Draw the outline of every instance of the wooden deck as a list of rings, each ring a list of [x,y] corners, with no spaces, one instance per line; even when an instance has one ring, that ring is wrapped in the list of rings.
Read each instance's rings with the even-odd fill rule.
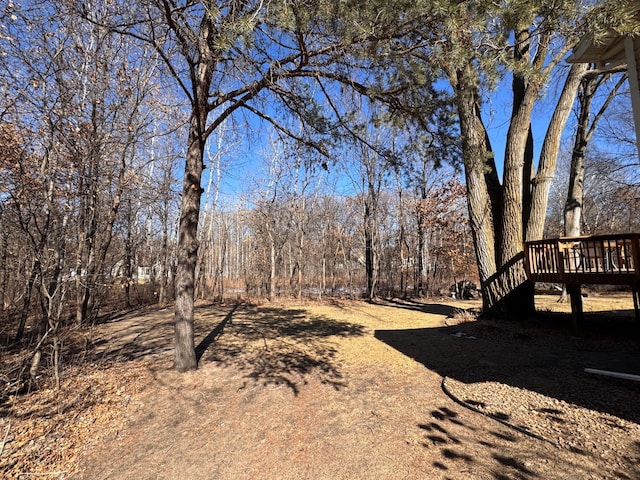
[[[529,279],[535,282],[562,283],[566,284],[572,300],[572,310],[577,321],[582,315],[582,305],[580,293],[580,285],[587,284],[627,285],[632,287],[636,319],[640,319],[640,233],[611,235],[568,237],[525,242],[525,266]]]

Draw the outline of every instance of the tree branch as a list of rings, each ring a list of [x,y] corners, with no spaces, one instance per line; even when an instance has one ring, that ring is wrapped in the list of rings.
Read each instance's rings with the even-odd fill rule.
[[[628,75],[627,72],[620,77],[618,81],[609,93],[605,101],[602,105],[599,110],[594,117],[588,130],[585,136],[588,142],[591,138],[599,121],[603,117],[604,113],[611,103],[616,96],[619,89],[624,83],[627,79]]]
[[[296,134],[282,125],[274,119],[265,113],[260,111],[245,103],[240,106],[248,110],[260,118],[271,124],[279,131],[291,138],[317,151],[322,155],[329,158],[329,152],[325,146]]]

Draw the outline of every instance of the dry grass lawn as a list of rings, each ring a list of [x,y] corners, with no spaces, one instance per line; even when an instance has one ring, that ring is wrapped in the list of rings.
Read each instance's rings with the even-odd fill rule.
[[[424,303],[408,301],[316,303],[225,306],[201,305],[196,320],[200,369],[194,373],[176,374],[171,369],[172,311],[166,310],[127,316],[86,332],[88,349],[83,362],[65,368],[61,393],[47,388],[0,404],[4,418],[0,422],[0,470],[6,478],[148,479],[429,479],[640,478],[640,390],[636,384],[585,375],[583,367],[592,366],[640,373],[640,347],[632,332],[631,297],[588,297],[585,301],[585,311],[593,311],[580,335],[572,333],[570,319],[547,312],[569,308],[555,303],[555,297],[539,299],[542,314],[526,321],[475,321],[472,315],[459,313],[478,303],[443,300]],[[597,313],[603,310],[618,310],[614,315]]]

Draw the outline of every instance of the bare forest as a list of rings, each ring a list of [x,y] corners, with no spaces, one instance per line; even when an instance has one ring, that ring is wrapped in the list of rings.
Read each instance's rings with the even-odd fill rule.
[[[57,366],[66,326],[88,327],[119,311],[150,304],[164,305],[173,302],[180,247],[181,181],[186,177],[184,139],[188,136],[189,114],[167,83],[167,67],[162,52],[102,24],[114,18],[91,17],[66,3],[18,7],[10,1],[3,9],[3,100],[0,128],[1,167],[0,282],[3,345],[22,343],[54,357],[46,360]],[[229,120],[213,136],[203,162],[207,174],[202,178],[194,299],[250,299],[401,296],[449,295],[451,286],[465,280],[478,282],[465,197],[455,158],[455,128],[431,137],[429,149],[410,146],[418,139],[415,129],[403,134],[391,122],[357,132],[343,128],[341,141],[333,140],[330,152],[307,147],[301,138],[274,136],[254,153],[254,167],[234,167],[234,150],[245,141],[242,131],[268,127]],[[248,168],[252,175],[233,195],[225,192],[220,178],[242,178]],[[448,141],[450,154],[435,148]],[[36,377],[39,363],[34,360],[31,376]],[[362,107],[383,118],[373,107]],[[394,135],[392,148],[384,144]]]
[[[529,169],[514,175],[509,168],[532,120],[512,118],[505,153],[504,177],[500,185],[492,145],[483,143],[484,153],[473,153],[472,138],[487,127],[465,98],[490,89],[503,75],[480,64],[474,73],[444,61],[461,33],[437,11],[407,9],[403,23],[365,11],[334,11],[319,2],[313,19],[292,5],[293,25],[285,19],[287,11],[262,11],[260,5],[222,6],[215,16],[189,4],[182,7],[161,2],[129,9],[119,3],[28,2],[21,6],[10,1],[2,4],[2,103],[0,107],[0,300],[2,345],[24,345],[33,357],[32,378],[37,375],[42,351],[57,370],[67,327],[86,328],[117,312],[144,305],[176,303],[177,369],[194,369],[193,306],[197,299],[349,298],[462,296],[459,286],[468,281],[482,289],[484,311],[509,311],[492,279],[505,275],[501,289],[520,291],[523,271],[514,265],[503,272],[498,265],[520,246],[524,229],[528,239],[562,232],[572,134],[562,134],[576,96],[574,116],[593,119],[588,138],[574,137],[588,156],[580,221],[582,233],[637,230],[638,181],[635,177],[632,130],[621,69],[604,74],[592,67],[552,70],[576,41],[571,32],[580,30],[580,12],[555,11],[566,27],[526,38],[535,48],[535,57],[514,52],[517,61],[534,66],[545,56],[554,60],[545,66],[546,81],[565,85],[555,107],[544,141],[536,179],[531,148],[521,150]],[[516,104],[541,89],[515,68],[512,89]],[[438,23],[453,41],[437,49],[432,31]],[[560,159],[545,224],[545,206],[558,151]],[[470,28],[481,30],[488,17],[470,9],[475,21]],[[517,214],[507,197],[527,192]],[[409,46],[413,44],[434,57],[428,62]],[[353,28],[368,22],[370,31],[359,35]],[[551,38],[564,38],[562,48],[552,49]],[[277,31],[293,43],[272,41]],[[508,31],[515,19],[504,17],[502,27]],[[464,76],[481,76],[487,74],[485,84]],[[593,141],[595,125],[608,109]],[[253,43],[241,40],[252,31]],[[476,175],[485,172],[482,186]]]

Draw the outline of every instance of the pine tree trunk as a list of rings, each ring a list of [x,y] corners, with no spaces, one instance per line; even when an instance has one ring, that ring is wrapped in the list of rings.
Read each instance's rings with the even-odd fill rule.
[[[523,242],[525,233],[524,229],[528,215],[528,208],[531,201],[529,193],[533,157],[531,123],[531,115],[538,89],[531,86],[521,73],[513,72],[512,83],[513,103],[505,150],[503,181],[503,201],[497,260],[498,266],[497,286],[504,300],[500,310],[511,313],[512,308],[520,306],[524,312],[534,311],[532,290],[530,299],[524,298],[529,289],[525,287],[519,288],[528,281],[524,268]],[[529,62],[530,50],[530,36],[526,22],[516,29],[516,47],[513,53],[515,59],[520,62]],[[513,302],[508,299],[512,296],[516,296]]]
[[[195,370],[197,366],[194,337],[194,291],[196,267],[198,252],[197,230],[200,208],[200,199],[202,194],[201,181],[203,166],[203,159],[204,141],[201,136],[201,127],[204,123],[202,118],[195,118],[198,113],[194,113],[191,119],[189,131],[189,139],[183,184],[179,230],[179,236],[175,285],[176,293],[176,299],[174,319],[174,331],[175,347],[174,368],[180,372]]]

